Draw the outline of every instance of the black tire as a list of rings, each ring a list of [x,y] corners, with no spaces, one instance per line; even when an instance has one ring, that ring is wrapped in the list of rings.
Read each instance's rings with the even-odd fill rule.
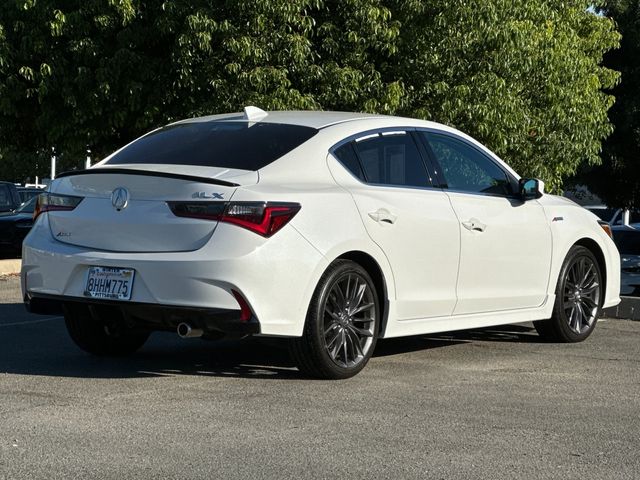
[[[108,319],[108,310],[92,314],[86,305],[65,305],[65,323],[70,336],[77,346],[88,353],[99,356],[125,356],[133,353],[143,346],[151,332],[133,330],[126,326],[124,321],[116,315]]]
[[[380,322],[380,309],[378,296],[373,282],[366,270],[356,263],[348,260],[337,260],[329,266],[321,278],[311,300],[302,337],[292,339],[290,346],[291,354],[301,372],[313,377],[325,379],[343,379],[351,377],[360,372],[370,359],[376,344]],[[344,295],[340,299],[340,291]]]
[[[540,336],[547,340],[565,343],[581,342],[591,335],[596,325],[602,304],[604,293],[602,275],[597,259],[589,249],[581,246],[573,246],[567,255],[561,269],[556,288],[556,297],[551,319],[532,322]]]

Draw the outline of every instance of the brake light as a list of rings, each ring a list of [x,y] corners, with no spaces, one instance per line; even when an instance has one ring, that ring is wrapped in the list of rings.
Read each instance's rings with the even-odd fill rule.
[[[254,232],[265,237],[272,236],[288,223],[302,207],[296,203],[252,202],[167,202],[173,214],[179,217],[193,218],[230,223]]]
[[[75,209],[83,199],[83,197],[74,196],[48,193],[44,193],[39,195],[35,205],[33,217],[34,221],[37,217],[43,213],[51,211],[70,211]]]

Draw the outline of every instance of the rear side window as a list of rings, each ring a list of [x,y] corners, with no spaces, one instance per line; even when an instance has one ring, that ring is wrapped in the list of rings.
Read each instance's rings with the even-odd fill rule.
[[[363,172],[356,154],[351,143],[347,143],[334,151],[334,154],[341,162],[351,173],[362,181],[366,181]]]
[[[10,190],[8,185],[0,185],[0,208],[5,210],[13,206],[13,201]]]
[[[404,132],[389,134],[380,134],[357,141],[354,144],[366,181],[375,184],[402,186],[425,187],[430,185],[428,175],[424,163],[415,143],[410,135]]]
[[[257,170],[275,161],[308,140],[316,134],[317,130],[313,128],[295,125],[248,122],[193,122],[168,126],[149,134],[126,147],[105,163],[109,165],[132,164],[175,164],[229,168],[245,170]]]

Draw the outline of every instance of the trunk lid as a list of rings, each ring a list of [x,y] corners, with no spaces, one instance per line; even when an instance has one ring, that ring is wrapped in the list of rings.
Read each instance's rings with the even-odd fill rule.
[[[204,246],[214,233],[218,222],[176,217],[169,208],[167,201],[229,201],[239,186],[258,183],[258,172],[225,168],[170,165],[149,166],[145,165],[126,166],[120,164],[118,168],[97,167],[84,171],[61,175],[52,186],[51,193],[74,195],[84,198],[73,211],[53,211],[47,213],[52,235],[60,242],[93,249],[121,252],[172,252],[196,250]],[[117,199],[122,200],[123,194],[127,202],[120,208]]]

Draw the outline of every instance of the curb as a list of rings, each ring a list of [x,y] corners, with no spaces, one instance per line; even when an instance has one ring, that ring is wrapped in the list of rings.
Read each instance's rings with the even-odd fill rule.
[[[21,267],[21,259],[9,259],[7,260],[0,260],[0,275],[19,274]]]
[[[640,297],[629,297],[622,296],[620,305],[603,310],[603,316],[611,318],[625,319],[630,320],[640,320]]]

